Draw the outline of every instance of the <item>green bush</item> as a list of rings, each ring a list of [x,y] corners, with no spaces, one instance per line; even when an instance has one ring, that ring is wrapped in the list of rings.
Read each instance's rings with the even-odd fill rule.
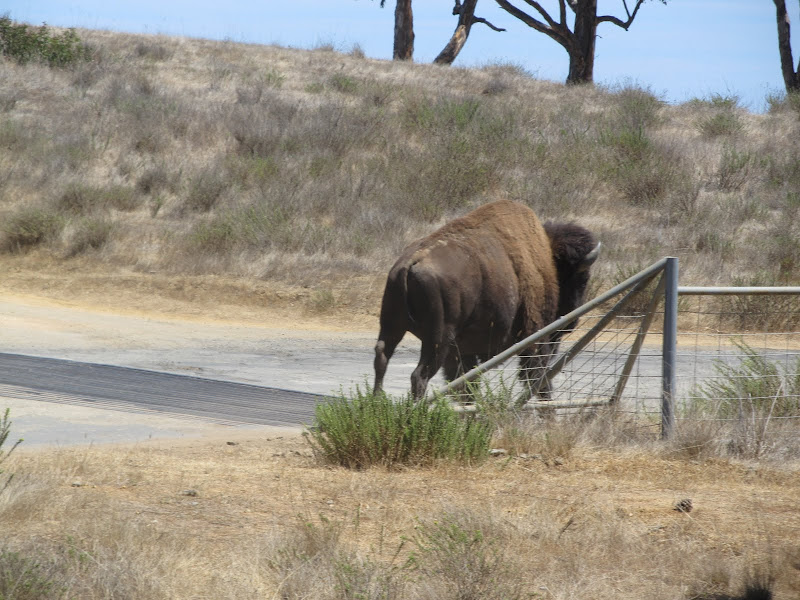
[[[604,158],[607,176],[629,202],[635,205],[652,206],[662,199],[672,189],[678,188],[680,183],[686,175],[684,167],[679,158],[670,148],[654,143],[642,126],[636,127],[610,128],[600,131],[599,144],[611,150]]]
[[[445,596],[466,600],[512,599],[529,597],[522,584],[523,579],[505,554],[505,550],[508,546],[503,537],[503,529],[485,517],[468,512],[446,512],[433,519],[419,521],[411,541],[416,549],[408,558],[405,568],[423,575],[428,579],[440,580],[449,593]]]
[[[135,188],[121,185],[112,185],[101,187],[79,184],[69,184],[56,200],[58,208],[73,214],[87,214],[92,212],[111,208],[122,211],[133,211],[141,205],[142,199]]]
[[[740,116],[731,110],[724,109],[717,112],[711,116],[701,120],[697,126],[702,135],[707,138],[713,138],[736,135],[744,128]]]
[[[7,440],[10,433],[10,427],[11,423],[9,419],[10,409],[7,408],[0,419],[0,465],[7,460],[11,454],[23,441],[21,438],[17,440],[11,448],[7,451],[2,450],[3,446]],[[13,478],[13,473],[5,477],[5,483],[0,482],[0,493],[5,490]],[[1,469],[0,469],[0,476],[5,472]],[[4,597],[1,594],[0,599]]]
[[[207,212],[214,208],[229,186],[229,173],[223,168],[212,166],[204,169],[197,173],[190,181],[187,193],[183,200],[183,207],[194,212]]]
[[[43,600],[54,599],[63,597],[58,585],[51,578],[44,567],[37,561],[26,557],[18,553],[4,550],[0,552],[0,600]]]
[[[782,366],[778,363],[770,360],[742,340],[733,340],[734,345],[743,354],[738,364],[732,365],[722,361],[716,361],[714,368],[718,377],[700,385],[697,390],[700,405],[713,409],[720,418],[747,418],[753,415],[763,417],[793,417],[800,416],[800,358],[789,366]]]
[[[398,465],[424,465],[443,459],[471,463],[483,460],[488,454],[491,432],[488,425],[472,417],[462,418],[447,401],[440,399],[430,402],[416,402],[410,397],[397,401],[382,393],[376,395],[366,394],[357,389],[351,397],[339,396],[317,406],[315,412],[315,426],[308,431],[307,437],[316,455],[328,462],[353,469],[361,469],[376,465],[392,468]]]
[[[755,163],[755,158],[753,154],[747,150],[739,151],[735,146],[727,145],[723,146],[723,151],[717,173],[719,188],[725,191],[735,191],[741,189],[747,181],[749,176],[751,167]]]
[[[69,29],[61,33],[54,33],[45,25],[38,27],[14,23],[7,14],[0,18],[0,53],[13,59],[22,64],[35,61],[42,62],[52,67],[64,67],[77,62],[90,59],[91,53],[88,47],[83,44],[74,29]]]
[[[106,218],[100,217],[88,217],[80,221],[70,243],[68,253],[71,257],[93,249],[96,250],[102,248],[107,242],[110,237],[114,227],[114,224]]]
[[[329,85],[336,91],[346,94],[354,94],[358,92],[360,86],[356,80],[348,76],[340,74],[334,74],[329,80]]]
[[[58,213],[41,208],[35,208],[25,207],[10,215],[2,226],[4,237],[4,246],[6,251],[17,252],[24,251],[56,237],[61,231],[64,225],[64,220]]]

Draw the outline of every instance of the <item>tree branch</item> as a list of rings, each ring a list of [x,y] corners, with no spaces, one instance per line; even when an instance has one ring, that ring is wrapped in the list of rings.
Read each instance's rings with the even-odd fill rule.
[[[627,31],[632,24],[644,0],[637,0],[632,13],[628,8],[626,0],[623,0],[623,5],[625,9],[627,17],[627,21],[623,21],[618,17],[610,15],[599,16],[597,19],[598,24],[602,22],[609,22]]]
[[[498,6],[530,27],[537,31],[546,35],[567,49],[573,44],[572,33],[564,24],[555,22],[539,3],[534,0],[523,0],[528,4],[538,11],[544,19],[546,23],[535,18],[513,5],[507,0],[495,0]]]
[[[500,32],[505,32],[506,29],[498,27],[494,25],[486,19],[480,17],[476,17],[473,15],[469,15],[469,24],[472,25],[476,23],[480,23],[485,25],[495,31]],[[465,6],[461,4],[460,0],[455,0],[455,4],[451,14],[458,16],[462,15]]]
[[[494,25],[490,22],[483,18],[477,17],[472,18],[473,23],[479,23],[483,24],[487,26],[491,29],[498,32],[505,32],[506,30],[505,28],[501,28]]]

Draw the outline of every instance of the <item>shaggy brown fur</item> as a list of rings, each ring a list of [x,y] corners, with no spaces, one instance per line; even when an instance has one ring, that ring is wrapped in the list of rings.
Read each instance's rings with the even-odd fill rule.
[[[581,300],[589,277],[584,259],[594,246],[594,239],[588,231],[576,225],[547,225],[552,233],[546,231],[532,210],[524,205],[507,201],[499,201],[482,206],[408,246],[390,271],[383,298],[375,363],[375,390],[380,391],[388,361],[407,330],[422,340],[420,361],[412,376],[412,391],[417,398],[423,396],[429,380],[443,365],[448,380],[533,333],[556,319],[564,306]],[[527,357],[520,366],[526,371],[541,364],[541,357]],[[576,289],[564,288],[577,284]]]

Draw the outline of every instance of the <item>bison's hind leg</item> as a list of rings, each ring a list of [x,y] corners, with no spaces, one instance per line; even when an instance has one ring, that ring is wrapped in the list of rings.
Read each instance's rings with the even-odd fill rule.
[[[376,394],[383,390],[383,382],[390,358],[391,358],[397,346],[403,338],[405,331],[399,334],[385,334],[382,329],[375,347],[374,369],[375,371],[375,380],[372,393]]]
[[[461,354],[456,346],[452,346],[445,358],[443,367],[445,378],[449,383],[460,377],[478,365],[479,361],[479,356],[475,354]],[[460,391],[465,386],[463,385],[451,389],[455,392]]]

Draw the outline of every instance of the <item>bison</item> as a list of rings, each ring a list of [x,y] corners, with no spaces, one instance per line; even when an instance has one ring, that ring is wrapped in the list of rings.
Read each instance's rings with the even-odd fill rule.
[[[411,391],[416,400],[423,397],[430,379],[443,367],[446,378],[451,381],[467,370],[516,343],[578,307],[582,302],[589,278],[590,267],[597,257],[600,246],[589,231],[575,224],[541,224],[534,212],[525,205],[509,201],[496,201],[482,206],[407,246],[388,274],[380,314],[380,330],[375,350],[375,394],[381,390],[388,362],[407,330],[421,340],[421,356],[411,376]],[[561,334],[552,335],[532,354],[520,358],[520,377],[526,384],[527,398],[536,393],[543,398],[549,398],[549,383],[540,376],[535,384],[531,383],[532,375],[546,365],[548,358],[557,348]]]

